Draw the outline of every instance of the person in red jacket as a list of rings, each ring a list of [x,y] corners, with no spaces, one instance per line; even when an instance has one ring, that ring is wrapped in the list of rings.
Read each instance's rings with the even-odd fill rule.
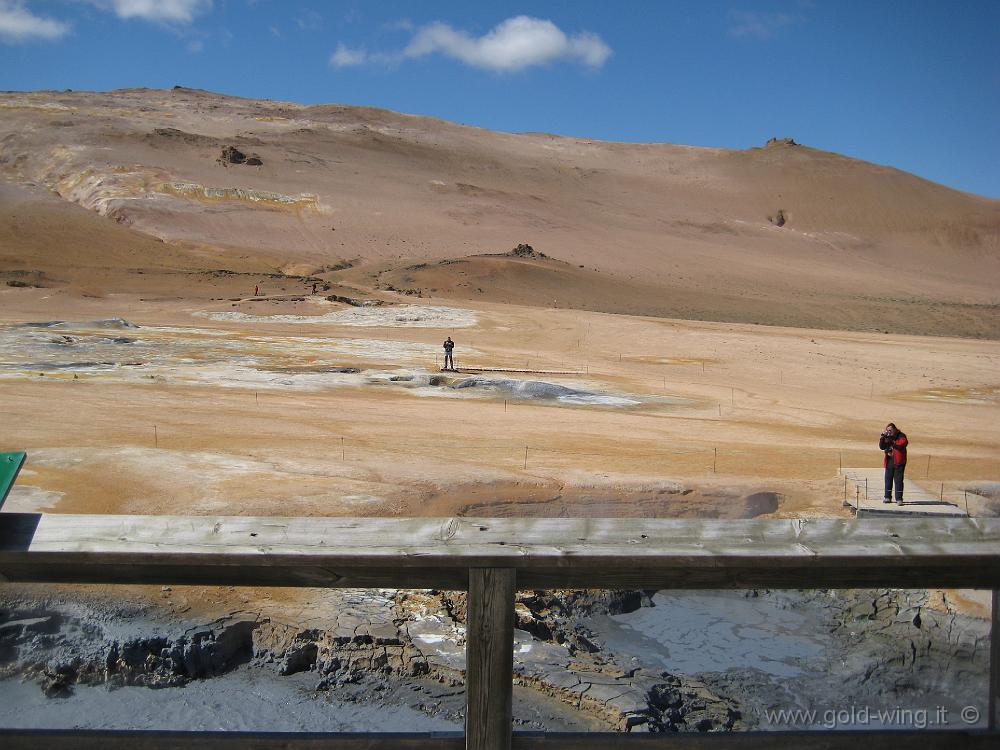
[[[884,453],[885,484],[884,491],[884,503],[892,502],[893,486],[895,486],[895,502],[899,505],[903,505],[903,479],[907,456],[907,450],[908,440],[906,435],[898,429],[894,423],[889,423],[881,435],[879,441],[879,447]]]

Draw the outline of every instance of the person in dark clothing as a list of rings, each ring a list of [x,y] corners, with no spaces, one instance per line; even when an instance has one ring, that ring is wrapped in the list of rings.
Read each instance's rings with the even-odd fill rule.
[[[454,370],[454,364],[453,355],[454,343],[450,337],[450,336],[444,341],[443,345],[445,354],[444,365],[445,370],[451,369]]]
[[[879,447],[884,453],[885,484],[884,489],[884,503],[892,502],[893,496],[893,487],[895,487],[895,502],[899,505],[903,504],[904,473],[907,457],[908,437],[898,429],[894,423],[889,423],[881,435],[879,441]]]

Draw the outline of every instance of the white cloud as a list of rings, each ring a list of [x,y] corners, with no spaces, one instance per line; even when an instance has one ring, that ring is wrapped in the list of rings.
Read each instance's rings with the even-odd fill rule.
[[[330,61],[330,65],[336,68],[357,66],[362,65],[369,61],[369,54],[362,48],[351,48],[340,42],[335,51],[331,56]]]
[[[192,54],[196,54],[202,52],[204,49],[204,43],[200,40],[196,39],[188,42],[187,48],[188,52]]]
[[[95,5],[103,9],[112,9],[119,18],[126,19],[136,18],[149,21],[171,23],[190,23],[195,16],[210,9],[212,5],[211,0],[89,0]]]
[[[21,2],[4,0],[0,0],[0,40],[7,42],[17,42],[35,39],[52,40],[62,37],[69,32],[69,25],[57,20],[34,15]]]
[[[523,16],[516,16],[503,21],[487,34],[477,38],[443,23],[435,23],[419,29],[404,52],[404,56],[412,58],[441,53],[472,66],[498,71],[513,71],[561,60],[583,63],[591,67],[600,67],[611,54],[611,49],[595,34],[586,31],[569,37],[551,21]]]
[[[733,37],[749,36],[761,39],[767,39],[772,37],[784,27],[794,23],[796,18],[784,13],[765,13],[749,11],[734,11],[729,13],[730,25],[729,32]]]
[[[370,54],[362,49],[353,49],[339,43],[329,62],[335,67],[346,67],[372,62],[398,62],[403,60],[420,58],[433,54],[442,54],[474,67],[501,72],[519,71],[529,67],[561,61],[577,63],[593,68],[600,68],[612,53],[611,48],[596,34],[586,31],[569,36],[550,21],[526,16],[516,16],[505,20],[483,36],[476,37],[442,22],[433,23],[416,29],[408,45],[400,52],[388,54],[382,53]]]

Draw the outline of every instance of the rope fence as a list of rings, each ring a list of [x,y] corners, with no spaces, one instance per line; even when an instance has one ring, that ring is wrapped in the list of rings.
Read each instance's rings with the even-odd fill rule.
[[[598,448],[581,449],[551,445],[528,440],[456,442],[451,450],[438,442],[426,450],[397,446],[387,449],[383,441],[371,438],[340,436],[341,460],[350,460],[352,448],[356,459],[380,453],[446,458],[451,457],[475,464],[477,457],[503,465],[512,465],[525,470],[555,469],[569,466],[597,471],[633,464],[669,478],[672,470],[690,473],[756,477],[763,475],[775,478],[827,479],[837,477],[844,467],[882,469],[880,452],[858,449],[836,450],[819,448],[803,458],[801,449],[792,446],[748,447],[725,445],[663,448],[611,440],[604,451]],[[960,482],[972,472],[983,478],[1000,477],[1000,462],[949,456],[934,456],[931,474],[927,476],[917,470],[922,462],[915,456],[910,459],[907,481],[918,482],[928,490],[935,486],[927,482]],[[760,471],[762,465],[796,466],[797,472]],[[944,487],[945,494],[960,490]]]
[[[844,468],[882,469],[882,454],[874,447],[835,448],[830,446],[760,445],[703,442],[690,446],[658,444],[654,441],[626,436],[592,436],[592,443],[583,448],[559,442],[559,435],[551,442],[542,442],[537,437],[469,440],[438,434],[430,442],[394,441],[383,436],[324,432],[320,426],[314,432],[302,435],[302,441],[326,443],[331,461],[346,461],[405,456],[422,459],[515,466],[523,470],[557,469],[569,466],[589,471],[618,470],[625,466],[668,477],[695,474],[822,480],[839,476]],[[984,456],[910,452],[905,480],[918,483],[929,492],[935,484],[962,482],[971,476],[980,481],[1000,481],[1000,459]],[[141,428],[137,427],[119,436],[158,450],[189,450],[200,446],[198,439],[182,425],[165,425],[160,422]],[[269,449],[272,441],[267,433],[241,435],[243,444],[252,451]],[[939,487],[939,493],[959,490]],[[576,440],[586,440],[587,436],[576,434]],[[141,437],[142,428],[148,430],[146,439]]]

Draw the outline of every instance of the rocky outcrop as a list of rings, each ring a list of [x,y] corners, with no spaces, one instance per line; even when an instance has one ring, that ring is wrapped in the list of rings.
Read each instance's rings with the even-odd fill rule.
[[[533,247],[527,244],[521,243],[505,254],[512,257],[527,258],[547,258],[548,256],[541,252],[535,251]]]
[[[20,674],[36,680],[47,695],[57,695],[71,690],[74,684],[107,683],[116,686],[133,685],[151,687],[163,687],[181,685],[192,679],[211,677],[226,672],[249,658],[252,632],[258,623],[251,617],[241,616],[223,619],[185,630],[172,637],[162,635],[126,638],[119,640],[109,639],[99,626],[50,610],[23,612],[12,618],[10,612],[3,612],[4,618],[0,623],[0,675]]]
[[[231,164],[254,166],[261,166],[263,163],[260,157],[255,154],[245,154],[234,146],[230,145],[223,148],[220,157],[216,160],[225,167]]]
[[[105,661],[107,682],[120,685],[142,685],[154,687],[182,684],[188,680],[216,676],[247,660],[252,640],[252,634],[259,623],[250,617],[235,617],[221,620],[187,631],[175,638],[164,637],[132,640],[111,644]]]
[[[119,223],[132,224],[136,218],[133,212],[152,205],[167,206],[161,202],[173,199],[250,204],[261,208],[324,211],[316,194],[304,193],[293,195],[251,188],[206,186],[198,183],[172,180],[169,172],[161,168],[142,165],[111,165],[100,168],[88,167],[81,170],[73,168],[74,153],[63,147],[56,147],[46,169],[37,173],[36,180],[49,187],[65,199],[114,219]]]
[[[12,269],[4,271],[0,271],[0,281],[6,281],[7,286],[18,288],[44,288],[51,285],[52,280],[45,272],[37,270],[31,270]]]
[[[236,202],[241,202],[267,206],[287,208],[317,208],[318,202],[317,196],[310,194],[289,195],[268,191],[235,187],[213,187],[187,182],[172,182],[159,185],[158,192],[168,195],[198,200]]]
[[[340,303],[349,305],[353,307],[372,307],[381,306],[387,304],[385,301],[377,299],[360,300],[360,299],[335,294],[325,297],[328,301]]]

